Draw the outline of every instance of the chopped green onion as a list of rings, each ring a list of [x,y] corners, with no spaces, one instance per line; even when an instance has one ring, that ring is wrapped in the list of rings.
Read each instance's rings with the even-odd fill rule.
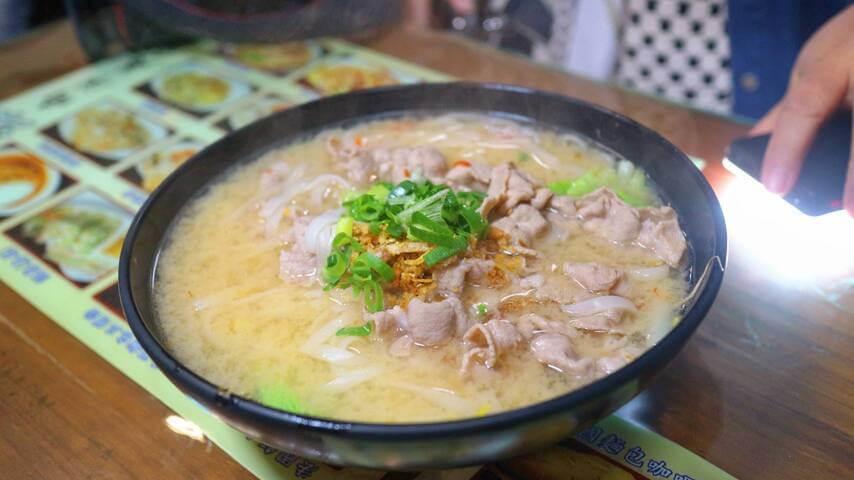
[[[441,219],[447,224],[451,226],[455,225],[459,223],[459,210],[461,207],[455,194],[450,194],[445,197],[444,202],[441,208]]]
[[[390,193],[390,189],[388,185],[383,183],[377,183],[367,190],[366,194],[371,196],[379,202],[385,202],[388,197]]]
[[[416,176],[397,184],[376,183],[364,193],[348,194],[343,204],[348,212],[338,220],[331,250],[322,273],[326,281],[325,290],[336,288],[350,288],[355,297],[363,297],[367,311],[380,311],[384,304],[382,283],[394,281],[396,274],[393,268],[376,255],[365,251],[365,247],[352,237],[355,222],[365,223],[372,234],[378,235],[385,231],[390,237],[424,241],[436,246],[423,257],[428,268],[467,250],[472,236],[481,236],[487,227],[487,222],[477,211],[486,196],[484,192],[455,192],[445,185],[435,184]]]
[[[409,229],[409,234],[416,239],[442,246],[453,247],[457,246],[459,243],[455,237],[454,232],[443,224],[430,219],[420,212],[415,212],[412,216],[411,223]]]
[[[459,253],[463,250],[457,248],[438,246],[424,255],[424,261],[427,266],[431,267]]]
[[[475,235],[478,236],[482,235],[485,231],[487,227],[486,221],[484,220],[482,216],[473,210],[467,207],[461,207],[460,213],[468,224],[470,232]]]
[[[388,224],[386,228],[386,232],[391,236],[395,238],[401,238],[405,232],[404,228],[398,223],[394,222]]]
[[[370,266],[361,255],[351,264],[350,271],[355,282],[360,284],[372,281],[372,270]]]
[[[638,197],[624,191],[617,191],[616,193],[618,197],[628,204],[636,207],[640,207],[646,205],[646,202]]]
[[[328,283],[334,285],[338,282],[347,270],[349,262],[348,257],[345,257],[341,252],[335,251],[328,256],[322,271],[323,278]]]
[[[404,204],[414,191],[416,186],[411,180],[405,180],[392,189],[388,196],[387,201],[389,204],[396,205],[400,205]]]
[[[351,216],[344,216],[340,217],[336,225],[336,235],[341,234],[352,236],[353,230],[354,220]]]
[[[417,201],[410,205],[398,214],[397,217],[402,225],[407,226],[413,214],[420,213],[428,217],[428,218],[437,216],[436,215],[427,215],[425,212],[429,213],[438,212],[438,216],[441,216],[441,206],[445,196],[449,193],[449,189],[443,189],[421,200]]]
[[[374,221],[380,218],[382,211],[381,205],[374,203],[364,202],[353,210],[354,218],[358,219],[359,221],[368,222]]]
[[[367,311],[372,313],[381,311],[384,307],[384,301],[382,289],[378,281],[372,280],[364,284],[364,299]]]
[[[268,406],[282,410],[288,411],[294,413],[302,413],[305,411],[298,398],[295,392],[288,387],[281,383],[272,383],[262,385],[257,392],[257,398],[259,402]]]
[[[394,270],[384,261],[372,253],[367,252],[360,255],[357,260],[365,263],[374,271],[379,274],[382,279],[389,282],[394,280],[395,276]]]
[[[333,250],[338,250],[349,245],[352,241],[352,236],[343,232],[339,232],[333,237],[332,246]]]
[[[336,336],[367,336],[371,334],[373,330],[373,321],[369,321],[360,326],[356,326],[346,327],[340,329],[336,332]]]
[[[636,168],[630,170],[624,167],[624,172],[620,173],[612,168],[602,168],[592,170],[573,180],[564,180],[551,183],[548,186],[554,193],[574,197],[580,197],[588,194],[603,186],[611,188],[624,202],[636,207],[641,207],[649,204],[651,195],[649,188],[646,184],[644,171]]]
[[[456,194],[457,199],[460,205],[476,210],[480,207],[483,201],[486,197],[486,193],[475,191],[470,191],[468,192],[460,192]]]
[[[346,190],[341,197],[342,204],[345,204],[350,202],[362,195],[361,193],[355,190]]]
[[[554,193],[558,195],[565,195],[569,188],[571,181],[565,180],[553,182],[547,185],[550,190]]]
[[[487,315],[488,313],[488,307],[486,303],[481,302],[475,305],[476,314],[479,316],[483,317]]]

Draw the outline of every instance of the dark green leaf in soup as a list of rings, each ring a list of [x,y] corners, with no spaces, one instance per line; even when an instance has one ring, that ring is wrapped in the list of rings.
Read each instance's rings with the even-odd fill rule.
[[[340,329],[336,331],[336,336],[367,336],[371,334],[373,330],[373,322],[369,321],[360,326],[356,326],[346,327]]]

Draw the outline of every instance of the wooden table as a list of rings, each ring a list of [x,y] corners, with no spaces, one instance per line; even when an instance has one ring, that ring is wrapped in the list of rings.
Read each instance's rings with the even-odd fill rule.
[[[810,280],[795,281],[757,260],[756,231],[742,220],[730,226],[731,252],[725,281],[716,305],[684,350],[648,390],[622,410],[622,414],[692,450],[740,479],[854,478],[854,341],[854,316],[815,291],[829,284]],[[167,408],[3,285],[0,289],[0,478],[249,478],[250,474],[217,448],[171,432],[164,424]],[[394,30],[361,42],[370,47],[467,80],[514,83],[559,92],[592,101],[623,113],[655,129],[687,152],[710,162],[705,172],[721,196],[733,178],[720,166],[727,143],[746,132],[745,125],[551,70],[451,35],[424,31]],[[0,49],[0,99],[9,96],[85,64],[69,25],[62,22]],[[840,261],[854,256],[854,241],[836,255]],[[778,262],[789,262],[796,251]],[[850,279],[854,268],[842,273]]]

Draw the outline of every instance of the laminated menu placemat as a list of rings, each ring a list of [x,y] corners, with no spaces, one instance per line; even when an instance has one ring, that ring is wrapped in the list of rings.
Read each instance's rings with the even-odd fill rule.
[[[321,40],[285,45],[234,45],[205,42],[177,49],[125,54],[87,67],[0,103],[0,278],[42,312],[176,412],[166,422],[175,431],[201,441],[210,440],[261,479],[324,478],[383,478],[391,473],[330,467],[254,442],[208,413],[198,404],[178,391],[158,370],[134,338],[120,311],[115,274],[122,242],[133,214],[166,175],[205,145],[254,120],[281,109],[325,95],[380,85],[449,80],[447,76],[337,40]],[[733,478],[701,458],[654,433],[613,415],[552,449],[483,467],[407,475],[393,474],[393,478],[495,479],[499,478],[656,479],[688,480]]]

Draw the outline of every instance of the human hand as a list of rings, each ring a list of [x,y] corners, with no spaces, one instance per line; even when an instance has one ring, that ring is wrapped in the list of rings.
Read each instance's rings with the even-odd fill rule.
[[[405,23],[412,26],[421,27],[429,27],[432,14],[430,0],[407,0],[406,5]],[[475,13],[476,7],[475,0],[445,0],[456,15],[469,15]]]
[[[791,75],[787,92],[782,100],[769,111],[751,130],[751,134],[772,134],[764,159],[761,180],[768,190],[783,195],[789,192],[796,183],[806,154],[822,123],[840,107],[846,106],[850,109],[854,103],[854,13],[854,6],[850,6],[821,27],[808,41],[799,54]],[[852,146],[844,192],[844,208],[854,217],[854,146]]]

